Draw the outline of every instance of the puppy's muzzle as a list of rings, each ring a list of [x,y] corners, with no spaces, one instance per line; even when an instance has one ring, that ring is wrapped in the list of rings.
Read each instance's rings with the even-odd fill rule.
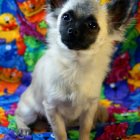
[[[79,36],[79,32],[78,29],[70,28],[69,27],[67,32],[70,38],[75,38]]]

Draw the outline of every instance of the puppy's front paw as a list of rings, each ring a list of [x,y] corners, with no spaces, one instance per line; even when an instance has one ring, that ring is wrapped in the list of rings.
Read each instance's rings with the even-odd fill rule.
[[[31,129],[29,128],[21,128],[19,129],[18,130],[18,134],[23,136],[27,136],[30,135],[31,131]]]
[[[81,137],[80,136],[80,140],[90,140],[89,135],[85,135]]]

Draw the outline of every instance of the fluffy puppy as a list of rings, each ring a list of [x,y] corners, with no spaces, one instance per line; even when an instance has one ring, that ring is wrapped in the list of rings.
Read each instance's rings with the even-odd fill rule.
[[[29,130],[28,125],[32,123],[36,120],[38,114],[45,115],[47,118],[51,126],[57,140],[67,140],[66,125],[72,121],[79,120],[80,132],[80,140],[89,140],[90,129],[96,124],[93,124],[98,108],[98,104],[101,86],[104,79],[109,69],[109,65],[114,48],[114,41],[121,41],[123,38],[124,27],[131,11],[131,0],[115,0],[106,5],[100,5],[100,1],[96,0],[51,0],[47,2],[49,3],[47,21],[49,25],[48,36],[48,42],[49,50],[47,50],[45,54],[38,62],[33,73],[32,83],[21,97],[16,112],[16,120],[18,128],[23,134],[27,134]]]

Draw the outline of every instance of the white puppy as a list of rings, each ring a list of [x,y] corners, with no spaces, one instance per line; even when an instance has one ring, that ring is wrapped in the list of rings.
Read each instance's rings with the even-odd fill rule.
[[[49,48],[44,55],[38,62],[33,73],[32,83],[21,97],[16,113],[16,120],[18,128],[23,134],[28,133],[29,129],[28,125],[34,122],[39,114],[46,116],[52,128],[56,138],[56,140],[67,140],[66,126],[69,122],[77,120],[79,121],[80,129],[80,140],[89,140],[89,136],[92,126],[94,126],[93,121],[97,111],[102,83],[109,69],[109,65],[114,48],[114,41],[119,41],[122,39],[124,26],[126,22],[130,9],[131,4],[130,0],[116,0],[109,4],[102,6],[98,0],[69,0],[67,1],[49,0],[49,8],[47,20],[49,25],[48,36],[48,44]]]

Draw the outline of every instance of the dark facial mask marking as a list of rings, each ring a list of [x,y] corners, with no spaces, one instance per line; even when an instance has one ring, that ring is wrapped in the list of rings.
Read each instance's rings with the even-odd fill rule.
[[[70,10],[62,15],[61,20],[60,29],[61,39],[64,44],[70,49],[77,50],[84,50],[89,48],[91,44],[95,42],[99,31],[100,29],[96,20],[94,16],[90,15],[86,16],[77,17],[74,11]]]

